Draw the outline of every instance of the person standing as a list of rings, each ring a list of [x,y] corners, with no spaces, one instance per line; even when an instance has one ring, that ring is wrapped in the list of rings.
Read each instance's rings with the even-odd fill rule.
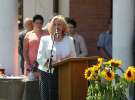
[[[22,75],[24,72],[24,63],[23,50],[23,46],[24,38],[27,32],[29,32],[33,30],[33,23],[31,18],[25,18],[24,21],[24,30],[23,31],[19,33],[19,51],[18,49],[21,60],[20,58],[20,64]]]
[[[39,73],[37,69],[38,65],[37,60],[36,62],[38,49],[39,48],[40,38],[45,35],[48,35],[48,32],[43,31],[42,28],[44,21],[43,17],[40,15],[35,15],[33,18],[33,30],[27,33],[24,39],[24,46],[23,50],[24,60],[25,61],[24,66],[24,75],[28,76],[30,71],[32,71],[33,69],[34,73],[34,78],[37,79],[38,79]]]
[[[43,36],[40,41],[40,44],[37,57],[37,62],[39,63],[39,67],[38,67],[41,73],[40,78],[41,100],[58,100],[58,88],[57,69],[51,68],[49,67],[50,63],[48,62],[50,58],[51,54],[51,49],[52,51],[52,56],[53,54],[52,61],[51,65],[56,62],[62,61],[64,59],[71,57],[76,57],[75,46],[74,48],[73,38],[65,34],[69,31],[67,31],[67,25],[63,16],[59,15],[58,16],[54,16],[50,22],[48,26],[48,30],[50,34],[49,36]],[[54,44],[53,42],[54,40]]]
[[[97,42],[97,48],[99,52],[99,55],[104,58],[109,59],[113,58],[112,57],[112,21],[111,19],[108,23],[108,30],[107,31],[100,34]]]
[[[82,36],[76,32],[77,23],[76,22],[74,19],[67,17],[65,19],[68,25],[69,33],[68,35],[72,36],[74,40],[75,48],[77,55],[77,57],[84,57],[88,55],[88,51],[86,46],[84,38]]]

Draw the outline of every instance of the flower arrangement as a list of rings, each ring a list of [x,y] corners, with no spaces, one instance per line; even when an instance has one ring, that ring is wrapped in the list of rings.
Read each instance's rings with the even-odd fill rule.
[[[126,92],[126,88],[127,88],[129,84],[135,83],[135,70],[134,66],[129,66],[127,70],[126,69],[125,73],[121,67],[122,66],[122,62],[123,61],[119,60],[112,59],[108,61],[104,61],[104,59],[99,57],[96,65],[92,65],[88,67],[85,71],[84,75],[85,77],[89,82],[89,86],[88,88],[86,100],[127,100]],[[114,72],[118,69],[120,69],[121,70],[123,74],[122,76],[117,76],[119,75]]]

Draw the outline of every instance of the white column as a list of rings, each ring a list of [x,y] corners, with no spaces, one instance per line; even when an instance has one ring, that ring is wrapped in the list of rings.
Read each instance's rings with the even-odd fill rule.
[[[134,11],[134,0],[113,0],[113,56],[114,58],[118,58],[122,60],[124,63],[123,67],[126,69],[128,65],[132,65],[133,64],[132,61],[132,45],[134,30],[134,18],[135,20]]]
[[[28,17],[32,18],[35,14],[40,14],[44,17],[45,23],[44,23],[45,25],[48,21],[53,15],[53,0],[22,0],[24,1],[23,4],[23,8],[24,6],[23,11],[23,16],[24,18]]]
[[[0,0],[0,64],[5,68],[6,72],[6,74],[11,75],[17,75],[18,73],[18,46],[17,44],[18,40],[17,42],[18,37],[17,32],[18,28],[17,23],[17,0]]]
[[[59,0],[59,12],[60,14],[65,16],[68,17],[70,16],[70,0]]]
[[[132,50],[132,46],[134,30],[135,26],[134,28],[134,18],[135,20],[134,11],[135,1],[133,0],[113,0],[113,58],[117,58],[122,60],[124,64],[123,65],[124,71],[128,66],[129,65],[133,65],[132,56],[133,54]],[[129,100],[133,100],[132,98],[133,94],[129,94]],[[117,72],[120,74],[120,71]]]

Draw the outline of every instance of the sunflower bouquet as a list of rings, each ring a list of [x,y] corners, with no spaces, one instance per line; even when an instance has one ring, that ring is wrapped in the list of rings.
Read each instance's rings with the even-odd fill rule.
[[[124,72],[125,71],[121,68],[122,64],[122,62],[123,61],[119,60],[112,59],[108,61],[104,61],[104,59],[99,57],[96,65],[92,65],[88,67],[85,71],[84,75],[87,80],[89,81],[89,85],[87,95],[86,100],[127,100],[126,92],[126,88],[127,88],[129,84],[131,84],[135,82],[135,70],[134,66],[129,66],[127,70]],[[117,69],[120,69],[124,75],[120,76],[115,73]]]

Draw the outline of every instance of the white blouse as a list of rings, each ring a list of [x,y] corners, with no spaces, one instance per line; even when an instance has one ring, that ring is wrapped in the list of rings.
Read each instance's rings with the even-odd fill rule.
[[[76,54],[74,45],[73,38],[69,36],[65,36],[61,41],[57,42],[55,40],[54,45],[53,44],[53,42],[51,36],[43,36],[40,41],[39,49],[38,50],[37,61],[39,65],[38,68],[43,71],[47,72],[48,70],[48,66],[44,66],[46,62],[50,57],[52,46],[53,45],[53,50],[52,52],[53,56],[52,60],[55,62],[57,62],[63,59],[71,57],[76,57]],[[52,73],[54,69],[55,68],[52,68]]]

